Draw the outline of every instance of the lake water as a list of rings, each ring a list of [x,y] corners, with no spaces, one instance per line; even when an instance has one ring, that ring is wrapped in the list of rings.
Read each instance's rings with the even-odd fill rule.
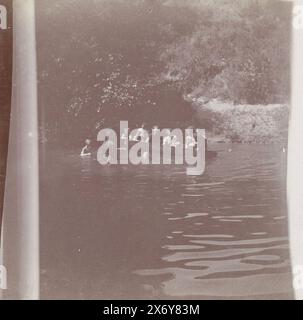
[[[280,146],[264,145],[217,144],[209,147],[218,151],[217,157],[207,162],[206,172],[200,176],[189,176],[185,174],[186,167],[181,165],[101,166],[96,160],[82,159],[74,152],[67,153],[54,150],[42,151],[41,170],[41,298],[110,299],[126,298],[169,299],[196,298],[200,299],[227,298],[292,298],[286,212],[286,160]]]

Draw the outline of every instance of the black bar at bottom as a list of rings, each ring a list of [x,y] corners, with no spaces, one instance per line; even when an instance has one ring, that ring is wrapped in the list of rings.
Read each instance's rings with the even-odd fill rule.
[[[104,319],[133,319],[148,318],[152,319],[156,318],[193,319],[210,319],[219,316],[232,319],[237,318],[242,319],[248,316],[257,318],[261,316],[263,318],[268,316],[272,318],[276,313],[282,316],[292,310],[295,305],[296,301],[231,301],[223,300],[217,301],[175,300],[165,301],[147,300],[135,301],[131,300],[123,301],[99,301],[95,300],[87,301],[49,301],[0,301],[0,312],[9,315],[9,317],[17,316],[19,311],[23,318],[36,319],[43,319],[44,315],[52,319],[83,319],[87,320]],[[291,310],[288,304],[292,304]]]

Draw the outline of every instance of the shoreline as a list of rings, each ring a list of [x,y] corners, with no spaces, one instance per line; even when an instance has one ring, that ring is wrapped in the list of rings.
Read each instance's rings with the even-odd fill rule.
[[[197,121],[202,125],[208,126],[208,141],[211,143],[230,143],[261,144],[267,144],[271,143],[278,144],[287,144],[288,136],[288,129],[289,107],[287,104],[252,105],[244,104],[236,104],[224,102],[217,100],[206,101],[202,98],[186,98],[191,102],[196,114]]]

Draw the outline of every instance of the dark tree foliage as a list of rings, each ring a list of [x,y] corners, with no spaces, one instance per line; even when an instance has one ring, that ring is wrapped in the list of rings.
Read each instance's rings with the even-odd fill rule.
[[[39,91],[40,114],[43,126],[42,135],[52,140],[63,138],[69,143],[95,134],[99,128],[117,126],[120,120],[128,120],[133,127],[144,123],[149,127],[154,125],[185,126],[193,122],[194,115],[190,104],[183,99],[184,94],[254,104],[260,103],[285,102],[289,97],[290,6],[276,1],[194,0],[94,0],[89,1],[75,0],[40,0],[37,4]]]

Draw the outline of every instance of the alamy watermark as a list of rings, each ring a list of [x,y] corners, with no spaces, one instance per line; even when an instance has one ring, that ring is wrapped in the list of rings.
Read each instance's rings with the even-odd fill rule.
[[[0,266],[0,289],[3,290],[7,289],[7,271],[5,266],[1,265]]]
[[[142,164],[146,165],[150,164],[155,165],[183,164],[187,165],[186,172],[187,175],[200,175],[204,173],[205,169],[205,152],[206,138],[204,129],[194,129],[190,128],[183,130],[178,128],[174,129],[165,128],[160,130],[157,126],[150,131],[146,130],[143,126],[129,132],[128,121],[120,121],[120,133],[118,134],[112,129],[108,128],[100,130],[97,136],[97,141],[102,143],[97,152],[97,160],[101,165],[112,164],[131,164],[135,165]],[[87,140],[86,145],[82,150],[81,155],[83,156],[90,155],[89,146],[91,140]]]
[[[4,5],[0,5],[0,30],[6,30],[8,28],[7,23],[7,10],[5,6]]]
[[[293,9],[293,26],[295,30],[303,30],[303,5],[295,5]]]
[[[303,265],[296,265],[293,269],[293,286],[295,290],[303,290]]]

